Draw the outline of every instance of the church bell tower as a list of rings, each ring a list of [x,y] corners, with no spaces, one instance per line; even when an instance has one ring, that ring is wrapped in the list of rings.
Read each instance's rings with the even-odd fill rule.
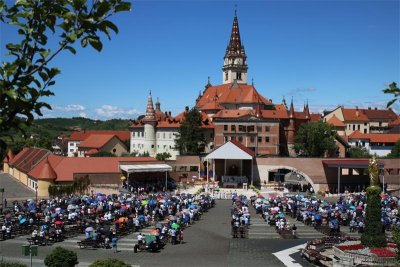
[[[243,84],[247,84],[247,68],[248,70],[247,62],[247,58],[244,47],[241,42],[238,21],[236,13],[236,9],[229,43],[224,57],[224,63],[222,68],[223,72],[223,84],[232,83],[236,80],[237,83]]]

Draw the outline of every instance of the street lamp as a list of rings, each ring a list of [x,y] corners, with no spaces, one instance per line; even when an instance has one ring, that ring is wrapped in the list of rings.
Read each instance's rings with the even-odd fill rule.
[[[35,191],[36,199],[36,203],[37,205],[38,197],[38,186],[36,182],[35,184]]]

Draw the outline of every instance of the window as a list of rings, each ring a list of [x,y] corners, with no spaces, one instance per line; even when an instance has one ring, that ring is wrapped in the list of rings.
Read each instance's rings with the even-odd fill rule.
[[[228,137],[226,136],[224,136],[224,141],[225,143],[228,142]]]
[[[135,144],[132,144],[132,148],[135,148]]]
[[[265,132],[269,132],[270,130],[270,126],[265,126]]]
[[[112,151],[114,154],[116,151],[115,147]]]
[[[239,136],[238,139],[239,142],[242,142],[243,141],[243,137],[241,136]]]
[[[237,80],[241,80],[242,78],[242,73],[241,72],[237,72],[236,74],[236,78]]]
[[[250,138],[250,142],[253,143],[254,143],[255,138],[253,137],[255,136],[251,136]]]
[[[261,126],[257,126],[257,131],[260,132],[262,131],[262,127]]]
[[[247,126],[247,132],[254,132],[254,126]]]
[[[227,131],[228,129],[228,125],[224,125],[224,131]]]
[[[241,125],[239,125],[238,128],[240,132],[244,132],[246,130],[245,126]]]
[[[266,143],[270,142],[270,137],[268,136],[265,137],[265,141]]]
[[[160,137],[160,133],[157,133],[157,139],[161,138]]]
[[[357,125],[353,125],[353,131],[355,131],[356,127],[355,126]]]
[[[166,149],[166,145],[164,145],[163,148]]]
[[[360,130],[360,125],[357,125],[357,129]]]
[[[152,145],[151,148],[154,148],[154,145]]]
[[[262,137],[260,136],[258,136],[258,139],[257,139],[260,144],[262,141]]]
[[[74,152],[74,149],[70,149],[70,152]]]
[[[198,166],[190,166],[190,171],[193,172],[197,172],[198,170]]]
[[[368,133],[367,132],[367,129],[364,129],[364,134]]]
[[[228,78],[228,72],[225,72],[225,79],[227,82]]]
[[[367,123],[365,121],[364,126],[367,126]]]
[[[210,138],[214,138],[214,133],[210,133]]]
[[[172,139],[172,133],[169,133],[169,139]]]
[[[231,125],[231,131],[236,131],[236,126],[235,125]]]

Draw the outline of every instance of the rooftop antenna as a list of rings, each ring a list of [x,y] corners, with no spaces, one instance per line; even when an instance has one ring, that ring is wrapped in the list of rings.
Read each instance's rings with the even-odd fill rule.
[[[237,4],[235,4],[235,18],[237,15]]]

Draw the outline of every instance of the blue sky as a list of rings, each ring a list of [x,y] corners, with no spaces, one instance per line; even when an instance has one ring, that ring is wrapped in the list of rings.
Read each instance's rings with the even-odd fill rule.
[[[288,102],[293,95],[296,109],[300,109],[307,100],[313,113],[341,105],[348,107],[383,107],[390,98],[381,91],[392,81],[400,82],[400,1],[357,1],[299,1],[147,1],[133,1],[132,11],[118,14],[113,20],[121,31],[109,41],[105,39],[101,54],[91,48],[79,49],[75,56],[66,51],[53,61],[52,65],[61,68],[62,72],[53,88],[56,95],[46,99],[53,107],[53,111],[44,111],[46,117],[69,117],[81,115],[96,119],[119,118],[134,118],[145,111],[149,89],[154,98],[159,97],[162,110],[178,114],[186,105],[193,106],[200,90],[203,90],[209,75],[213,84],[221,84],[223,56],[228,43],[236,4],[240,31],[248,58],[248,80],[254,79],[255,86],[260,93],[275,103],[280,103],[284,95]],[[1,56],[6,60],[4,45],[16,38],[12,28],[1,27]],[[393,108],[400,113],[399,104]]]

